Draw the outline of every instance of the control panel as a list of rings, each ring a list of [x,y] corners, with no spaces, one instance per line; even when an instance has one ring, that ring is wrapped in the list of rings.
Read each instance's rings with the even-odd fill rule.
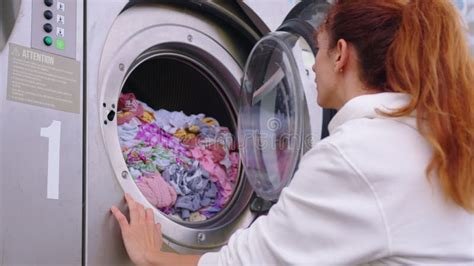
[[[76,25],[77,21],[77,0],[34,0],[32,10],[32,33],[31,44],[32,48],[44,51],[50,53],[75,59],[76,55],[77,29]]]

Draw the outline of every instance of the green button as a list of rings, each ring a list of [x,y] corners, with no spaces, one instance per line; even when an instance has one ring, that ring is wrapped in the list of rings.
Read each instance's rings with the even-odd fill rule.
[[[65,43],[63,39],[57,39],[55,44],[56,48],[60,50],[64,50],[65,48]]]
[[[43,40],[45,45],[49,46],[52,45],[53,41],[53,39],[49,36],[45,36]]]

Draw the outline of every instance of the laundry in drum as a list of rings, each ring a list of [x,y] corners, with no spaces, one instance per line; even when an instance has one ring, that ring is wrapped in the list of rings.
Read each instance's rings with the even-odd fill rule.
[[[239,162],[239,156],[236,141],[228,128],[220,126],[219,121],[203,114],[186,115],[181,111],[169,111],[164,109],[154,110],[145,103],[138,100],[133,93],[120,94],[117,117],[119,139],[124,159],[137,186],[148,201],[162,212],[182,221],[193,222],[203,221],[211,218],[223,210],[233,194],[237,181]]]

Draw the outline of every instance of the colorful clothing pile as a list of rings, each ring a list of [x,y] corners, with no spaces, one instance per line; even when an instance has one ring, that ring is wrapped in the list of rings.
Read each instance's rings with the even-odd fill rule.
[[[149,202],[165,213],[185,221],[196,222],[206,220],[214,216],[222,210],[231,198],[237,181],[239,161],[237,146],[232,135],[226,127],[221,127],[218,121],[202,114],[188,116],[181,112],[172,112],[162,109],[156,111],[149,107],[145,103],[138,101],[133,93],[120,95],[118,106],[118,134],[124,158],[137,186]]]

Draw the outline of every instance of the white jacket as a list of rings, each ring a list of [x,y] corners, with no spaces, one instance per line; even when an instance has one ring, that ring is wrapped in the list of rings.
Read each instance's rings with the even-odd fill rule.
[[[381,93],[356,97],[345,104],[329,124],[330,136],[321,141],[304,156],[290,185],[284,189],[277,204],[273,206],[268,215],[258,218],[249,228],[237,231],[219,252],[205,254],[200,261],[200,265],[350,265],[356,264],[465,265],[474,265],[474,216],[444,198],[436,178],[430,184],[425,174],[425,169],[431,158],[432,153],[430,144],[418,133],[414,116],[394,119],[378,115],[374,109],[388,110],[406,105],[409,100],[409,95],[396,93]]]

